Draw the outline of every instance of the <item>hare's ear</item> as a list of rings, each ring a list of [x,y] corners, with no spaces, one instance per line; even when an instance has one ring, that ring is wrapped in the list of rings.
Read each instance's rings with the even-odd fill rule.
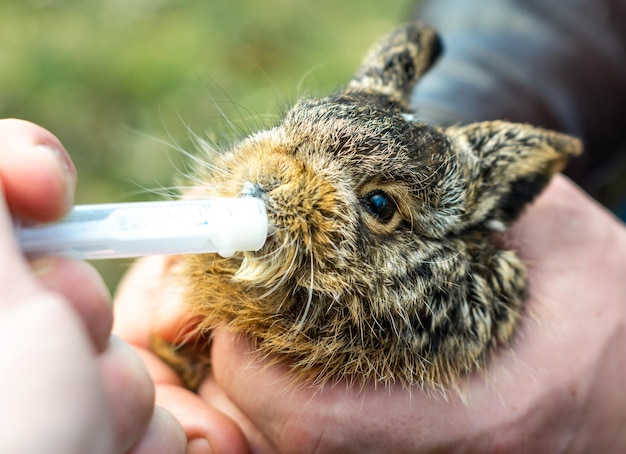
[[[524,206],[533,200],[549,182],[552,176],[563,168],[570,157],[579,155],[582,151],[582,143],[577,139],[567,135],[523,124],[496,121],[473,124],[465,127],[451,127],[446,130],[448,137],[452,139],[456,151],[466,154],[472,164],[467,175],[467,194],[464,226],[483,225],[493,230],[503,231],[513,221],[518,217]]]
[[[387,95],[393,101],[407,108],[412,89],[416,82],[436,60],[442,51],[441,43],[437,34],[434,30],[416,22],[411,22],[397,29],[382,38],[372,47],[355,75],[348,84],[347,92],[363,92]]]

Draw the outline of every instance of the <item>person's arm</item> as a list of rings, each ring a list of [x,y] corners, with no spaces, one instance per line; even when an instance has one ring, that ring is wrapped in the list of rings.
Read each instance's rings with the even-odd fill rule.
[[[412,16],[431,25],[441,33],[444,46],[443,57],[419,83],[413,101],[413,107],[421,116],[436,123],[464,123],[482,120],[505,119],[518,122],[527,122],[577,135],[585,142],[586,153],[570,167],[569,174],[589,190],[591,175],[626,145],[624,129],[624,105],[626,95],[626,2],[621,0],[558,0],[547,2],[542,0],[437,0],[421,2]]]

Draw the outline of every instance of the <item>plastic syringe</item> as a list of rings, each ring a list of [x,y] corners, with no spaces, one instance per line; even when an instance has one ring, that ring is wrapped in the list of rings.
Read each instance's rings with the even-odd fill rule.
[[[83,259],[96,259],[134,257],[150,255],[218,252],[222,256],[230,256],[236,251],[256,251],[262,247],[268,235],[268,219],[263,202],[255,197],[236,198],[214,198],[194,201],[146,202],[111,204],[78,205],[63,219],[55,223],[33,225],[17,224],[16,231],[21,247],[27,256],[62,256]]]

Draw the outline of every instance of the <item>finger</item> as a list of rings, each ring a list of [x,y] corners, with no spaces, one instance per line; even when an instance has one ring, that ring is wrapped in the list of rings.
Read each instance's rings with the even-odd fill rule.
[[[318,406],[307,396],[309,389],[305,387],[300,388],[291,381],[287,372],[279,365],[269,367],[264,361],[254,354],[248,340],[243,336],[235,334],[224,328],[217,328],[213,334],[211,353],[212,374],[200,387],[199,394],[207,403],[223,412],[238,424],[254,451],[280,451],[276,446],[284,435],[284,428],[288,425],[297,426],[296,420],[304,418],[318,410]],[[293,431],[288,430],[290,436],[298,437],[301,441],[305,438]],[[311,411],[303,413],[299,411],[304,407],[309,407]]]
[[[165,259],[159,256],[155,256],[139,260],[131,267],[119,284],[114,305],[114,323],[113,332],[133,345],[149,348],[150,339],[154,314],[160,304],[164,277],[167,267]]]
[[[151,351],[149,349],[137,346],[133,346],[136,352],[143,361],[151,376],[154,383],[157,384],[169,384],[179,386],[184,386],[180,378],[173,369]]]
[[[67,153],[58,139],[48,131],[34,124],[20,120],[6,119],[0,121],[0,176],[8,206],[13,216],[23,220],[40,222],[54,220],[67,212],[72,205],[76,179],[76,170]]]
[[[127,454],[142,454],[165,453],[178,454],[191,453],[187,449],[187,441],[185,433],[181,425],[170,412],[161,407],[156,406],[153,415],[147,430],[139,441]]]
[[[71,205],[76,177],[76,172],[61,144],[55,137],[44,129],[31,123],[18,120],[0,120],[0,255],[3,259],[0,263],[0,286],[3,290],[3,298],[0,303],[16,302],[41,288],[32,276],[15,238],[12,216],[27,220],[44,221],[53,219],[65,213]]]
[[[119,286],[114,305],[115,317],[113,332],[134,345],[149,349],[152,336],[156,334],[163,339],[170,341],[175,341],[181,333],[187,320],[180,292],[181,286],[177,284],[172,268],[175,264],[175,258],[160,256],[154,256],[137,261],[125,276]]]
[[[117,337],[111,336],[107,350],[98,359],[113,425],[120,452],[126,452],[137,443],[148,426],[151,419],[154,406],[154,385],[142,361],[130,346]]]
[[[174,372],[151,352],[140,347],[135,347],[137,352],[150,372],[156,385],[156,403],[165,408],[173,414],[182,425],[187,436],[188,442],[188,453],[221,452],[244,453],[248,452],[246,441],[236,424],[221,413],[207,405],[199,396],[182,387],[179,379]]]
[[[570,254],[572,245],[576,245],[578,252],[585,246],[596,250],[601,238],[605,237],[613,227],[622,224],[615,217],[567,178],[557,174],[547,188],[511,228],[513,243],[519,251],[521,257],[531,263],[560,263],[559,258],[554,252],[559,251]]]
[[[177,419],[182,425],[188,438],[188,452],[196,454],[207,453],[245,453],[249,452],[246,440],[236,424],[223,414],[209,406],[197,395],[181,387],[170,385],[157,385],[157,404],[167,408]]]
[[[443,411],[444,430],[438,435],[451,436],[450,421],[458,427],[467,426],[468,422],[457,414],[466,407],[452,393],[445,402],[435,396],[421,393],[420,389],[408,390],[401,385],[385,387],[368,384],[362,387],[342,381],[322,387],[303,386],[293,381],[286,368],[278,365],[270,365],[251,353],[251,343],[242,336],[220,329],[213,336],[212,362],[216,383],[208,382],[200,388],[200,395],[239,424],[254,451],[267,452],[290,452],[295,450],[329,452],[435,452],[438,416]],[[418,449],[414,439],[427,449]]]
[[[2,414],[0,421],[2,437],[23,434],[25,429],[35,428],[37,435],[31,437],[34,445],[40,448],[23,452],[61,452],[64,446],[75,446],[80,438],[88,445],[100,446],[103,442],[109,446],[113,436],[110,414],[102,387],[101,378],[97,372],[92,350],[79,320],[69,308],[65,301],[50,292],[40,292],[27,297],[17,305],[4,308],[0,317],[0,365]],[[55,440],[55,446],[45,446],[45,440]],[[68,428],[78,428],[78,432]]]
[[[103,351],[108,342],[113,320],[109,292],[101,277],[91,265],[85,262],[55,257],[37,259],[31,263],[31,269],[45,287],[64,296],[72,305],[82,320],[98,352]]]

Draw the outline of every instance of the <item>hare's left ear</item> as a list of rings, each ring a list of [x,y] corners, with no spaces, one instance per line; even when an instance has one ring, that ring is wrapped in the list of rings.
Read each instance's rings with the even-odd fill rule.
[[[465,176],[467,190],[465,206],[464,227],[482,225],[493,230],[503,231],[513,221],[518,217],[523,208],[537,196],[548,183],[553,175],[564,168],[569,158],[579,155],[582,151],[582,144],[577,138],[564,134],[524,124],[510,123],[502,121],[495,121],[472,124],[464,127],[450,127],[444,131],[452,142],[454,151],[465,155],[465,162],[471,163],[464,169],[468,172]]]
[[[411,22],[397,29],[382,38],[372,47],[356,73],[349,83],[346,92],[362,92],[385,95],[403,107],[407,108],[413,87],[417,81],[437,59],[442,51],[442,46],[438,36],[434,30],[416,22]]]

